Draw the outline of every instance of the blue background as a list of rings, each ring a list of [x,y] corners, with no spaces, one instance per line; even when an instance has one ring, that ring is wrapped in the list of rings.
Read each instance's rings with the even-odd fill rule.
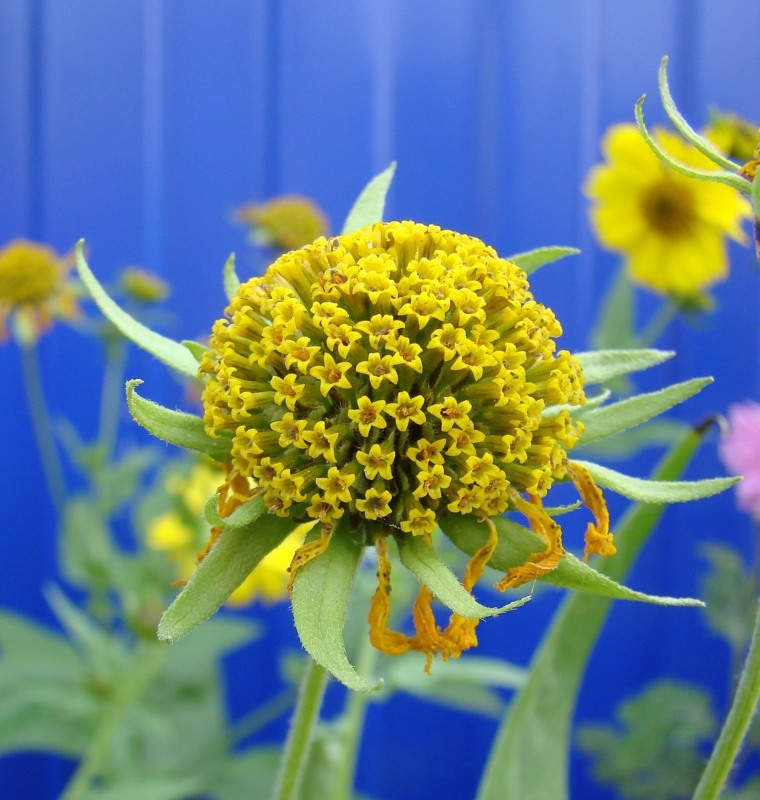
[[[273,0],[2,0],[0,15],[0,243],[21,236],[46,241],[63,252],[85,236],[94,270],[106,281],[126,265],[139,262],[172,283],[173,338],[202,337],[223,308],[220,269],[228,253],[236,249],[241,276],[261,267],[228,216],[236,204],[285,192],[301,192],[319,199],[337,229],[364,182],[394,159],[400,164],[385,216],[432,222],[481,237],[505,254],[552,243],[582,247],[583,255],[540,272],[532,282],[536,296],[555,310],[565,329],[564,347],[582,349],[617,260],[595,248],[580,186],[598,157],[598,140],[608,124],[632,120],[634,101],[647,91],[649,121],[663,120],[655,92],[659,58],[669,53],[671,86],[685,116],[701,125],[710,103],[758,121],[760,3],[749,0],[640,0],[629,2],[537,0],[404,2]],[[495,728],[476,716],[450,714],[409,699],[373,708],[360,763],[359,789],[383,798],[471,798]],[[728,653],[721,641],[707,633],[698,611],[616,605],[585,680],[577,721],[607,719],[614,704],[656,676],[677,676],[712,686],[719,709],[726,701]],[[22,397],[18,351],[10,344],[0,348],[3,540],[0,562],[0,605],[51,622],[40,588],[55,578],[55,527]],[[678,323],[663,343],[678,350],[678,358],[658,369],[655,384],[711,373],[717,383],[684,406],[680,417],[694,422],[743,398],[760,399],[758,302],[760,279],[751,251],[736,248],[729,281],[716,289],[717,311],[692,327]],[[752,528],[728,495],[669,511],[629,581],[634,587],[657,594],[695,594],[704,564],[697,552],[701,541],[732,542],[752,559]],[[87,435],[94,438],[99,397],[100,354],[96,346],[62,327],[41,344],[51,403]],[[483,649],[525,664],[554,607],[545,599],[508,618],[481,625]],[[70,767],[50,759],[29,756],[0,760],[3,797],[53,798]],[[261,675],[275,664],[274,655],[256,662],[231,659],[233,715],[257,702],[268,685]],[[165,402],[180,395],[163,368],[134,353],[127,373],[145,378],[148,395]],[[573,797],[607,797],[589,783],[584,760],[574,756]],[[690,478],[723,474],[712,445],[692,468]],[[285,608],[274,643],[294,644]],[[143,440],[123,414],[123,447]]]

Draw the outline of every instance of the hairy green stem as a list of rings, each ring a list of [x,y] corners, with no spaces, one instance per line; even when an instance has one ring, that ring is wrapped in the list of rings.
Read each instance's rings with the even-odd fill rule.
[[[273,796],[273,800],[293,800],[297,798],[310,750],[310,746],[327,682],[328,672],[309,657],[307,668],[302,681],[298,702],[293,715],[290,729],[283,753],[276,787]]]
[[[356,768],[368,703],[372,696],[365,692],[350,692],[340,728],[340,734],[343,745],[342,759],[335,785],[337,789],[335,800],[351,800],[354,796],[353,788],[355,779]],[[361,649],[357,661],[357,671],[362,675],[372,674],[379,652],[371,645],[369,637],[365,635],[361,640]]]
[[[653,347],[675,317],[678,311],[678,306],[670,300],[663,303],[642,332],[641,337],[641,347],[646,348]]]
[[[45,399],[36,345],[23,345],[20,347],[26,398],[28,407],[48,489],[56,510],[60,515],[65,504],[66,491],[63,473],[53,434],[53,428]]]
[[[753,633],[741,677],[727,718],[701,779],[693,796],[693,800],[714,800],[718,798],[748,730],[760,699],[760,602],[758,608]]]
[[[106,350],[106,362],[101,395],[98,440],[104,463],[108,462],[112,456],[116,441],[118,429],[119,412],[123,401],[124,383],[123,377],[126,352],[125,342],[114,336],[106,338],[105,346]]]
[[[138,646],[134,661],[122,681],[116,686],[112,697],[89,744],[88,749],[59,800],[81,800],[86,797],[91,784],[98,776],[115,736],[128,710],[143,694],[149,687],[164,661],[169,648],[164,644],[151,641],[142,643]]]

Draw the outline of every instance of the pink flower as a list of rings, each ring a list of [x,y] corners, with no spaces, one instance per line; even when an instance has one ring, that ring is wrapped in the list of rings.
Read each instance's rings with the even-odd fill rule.
[[[737,485],[737,499],[739,507],[752,515],[755,520],[760,522],[760,404],[752,401],[747,401],[741,404],[731,405],[728,414],[728,431],[720,443],[720,456],[730,472],[744,477],[743,481]]]

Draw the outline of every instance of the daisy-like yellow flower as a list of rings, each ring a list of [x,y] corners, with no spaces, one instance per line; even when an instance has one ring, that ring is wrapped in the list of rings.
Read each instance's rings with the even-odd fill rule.
[[[473,514],[485,519],[513,507],[546,539],[547,551],[508,573],[500,588],[527,582],[555,567],[563,555],[559,526],[543,511],[541,500],[556,479],[572,479],[604,525],[587,532],[588,552],[614,552],[601,497],[588,489],[590,477],[566,458],[581,433],[568,408],[585,403],[580,364],[566,351],[556,351],[555,339],[563,332],[553,313],[533,299],[525,273],[473,237],[410,222],[377,223],[356,233],[317,241],[280,257],[263,276],[241,285],[222,319],[215,324],[208,354],[203,359],[205,426],[209,437],[231,436],[234,480],[255,478],[269,512],[302,523],[317,519],[323,534],[296,552],[290,577],[348,526],[352,536],[378,548],[380,582],[370,610],[371,641],[388,654],[412,649],[453,658],[475,643],[475,620],[454,617],[446,630],[424,624],[433,595],[423,586],[415,614],[417,633],[407,636],[387,629],[390,572],[385,539],[431,538],[440,514]],[[471,561],[468,589],[475,583],[496,543],[493,524],[488,544]],[[547,406],[564,406],[555,415],[542,416]]]
[[[43,244],[18,238],[0,250],[0,340],[7,337],[7,322],[10,317],[14,318],[14,327],[20,339],[32,344],[52,323],[55,318],[74,319],[79,311],[71,284],[66,277],[74,262],[70,258],[58,255],[53,249]]]
[[[248,203],[240,207],[236,213],[237,218],[251,228],[252,234],[257,243],[287,251],[303,246],[328,233],[329,227],[325,214],[311,199],[297,195],[282,195],[271,199],[263,203]]]
[[[620,124],[609,129],[601,144],[606,163],[593,167],[584,190],[592,201],[591,218],[597,237],[603,246],[624,255],[631,279],[654,292],[688,301],[703,298],[712,286],[727,277],[728,269],[726,238],[746,243],[742,222],[751,216],[749,202],[727,185],[696,181],[669,168],[651,150],[633,124]],[[654,135],[660,145],[678,161],[698,169],[715,169],[711,161],[674,133],[658,129]]]
[[[151,520],[146,528],[146,544],[152,549],[164,552],[177,569],[178,583],[183,583],[193,574],[200,556],[205,555],[209,536],[216,538],[213,529],[203,518],[203,510],[208,499],[225,481],[225,475],[218,465],[201,462],[194,465],[188,474],[173,474],[167,479],[166,490],[172,500],[172,508]],[[251,573],[229,598],[228,605],[238,607],[248,605],[258,600],[268,604],[283,601],[287,596],[288,568],[303,537],[296,531],[279,546],[267,555],[255,572]]]

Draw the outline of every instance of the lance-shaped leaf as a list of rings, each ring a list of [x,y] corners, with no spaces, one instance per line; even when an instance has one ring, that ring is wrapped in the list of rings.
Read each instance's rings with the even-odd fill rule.
[[[611,286],[607,291],[601,306],[598,318],[592,332],[591,339],[594,349],[599,351],[620,348],[632,348],[636,346],[637,340],[634,328],[634,315],[635,293],[625,265],[621,265]]]
[[[443,562],[422,537],[415,536],[399,544],[399,551],[402,564],[424,584],[443,605],[463,617],[473,619],[480,619],[506,612],[524,604],[530,597],[495,608],[488,607],[481,604],[466,590],[453,573]]]
[[[581,253],[577,248],[557,246],[549,246],[531,250],[512,255],[506,259],[520,267],[526,274],[530,275],[542,266],[556,261],[568,256]]]
[[[568,796],[568,768],[571,722],[577,696],[588,660],[610,607],[610,599],[575,592],[564,601],[530,666],[528,682],[509,709],[495,740],[476,800],[565,800]],[[616,555],[602,562],[600,568],[610,579],[620,581],[625,577],[644,543],[664,512],[664,506],[638,505],[630,510],[616,528]],[[654,475],[659,480],[674,480],[682,474],[703,437],[704,431],[691,431],[664,459]]]
[[[734,162],[727,158],[693,129],[679,111],[671,95],[667,75],[668,56],[664,56],[661,61],[658,73],[658,82],[661,98],[665,111],[677,130],[699,151],[716,164],[730,171],[737,171],[738,167]]]
[[[691,501],[712,496],[726,490],[740,481],[740,477],[719,478],[691,481],[664,481],[635,478],[591,462],[577,460],[574,462],[585,468],[592,476],[598,484],[626,497],[637,501],[656,504]]]
[[[205,431],[203,419],[188,413],[172,410],[141,397],[136,391],[136,387],[142,384],[142,380],[129,380],[126,385],[127,406],[134,420],[156,437],[167,443],[204,454],[220,462],[229,462],[230,458],[231,440],[229,436],[223,435],[216,439],[209,437]]]
[[[659,605],[675,605],[702,606],[701,601],[689,598],[675,598],[650,595],[636,591],[618,583],[577,558],[571,553],[566,553],[556,568],[539,579],[544,582],[560,587],[591,593],[614,599],[644,602]],[[503,517],[494,517],[493,521],[499,534],[499,542],[487,565],[504,573],[515,567],[524,564],[531,555],[545,551],[546,545],[545,540],[529,529]],[[480,522],[471,516],[448,515],[439,520],[439,524],[446,534],[458,548],[471,555],[486,543],[487,533]]]
[[[127,338],[172,368],[184,375],[195,378],[198,372],[197,363],[190,351],[182,344],[155,332],[132,317],[112,300],[89,268],[83,254],[84,240],[80,240],[76,247],[76,266],[81,279],[93,299],[107,319]]]
[[[372,179],[362,191],[352,207],[347,217],[342,230],[343,234],[354,232],[366,226],[381,221],[383,217],[386,199],[396,168],[396,162],[392,162],[388,168]]]
[[[617,349],[575,353],[584,371],[584,381],[586,385],[605,383],[613,378],[647,369],[662,363],[675,355],[674,351],[663,351],[651,349],[618,350]]]
[[[223,273],[223,282],[225,294],[228,300],[232,300],[241,284],[241,282],[237,274],[235,266],[235,255],[233,252],[225,263]]]
[[[339,525],[334,533],[326,550],[299,568],[295,576],[292,591],[292,605],[295,625],[301,642],[316,663],[328,670],[333,676],[350,689],[362,692],[373,692],[381,687],[382,682],[372,684],[365,680],[348,660],[344,644],[343,629],[347,606],[355,575],[361,559],[363,547],[359,542],[353,541],[345,527]],[[311,534],[306,541],[313,541],[319,534]]]
[[[266,555],[279,545],[295,528],[295,524],[289,519],[266,514],[262,499],[260,503],[261,514],[254,522],[243,528],[225,528],[181,592],[164,614],[158,628],[158,639],[173,641],[181,637],[213,615],[258,565]]]
[[[669,386],[664,389],[631,397],[613,404],[588,410],[580,409],[573,415],[583,423],[584,430],[579,442],[579,446],[600,440],[641,424],[657,416],[699,392],[703,388],[713,382],[713,378],[698,378]]]

